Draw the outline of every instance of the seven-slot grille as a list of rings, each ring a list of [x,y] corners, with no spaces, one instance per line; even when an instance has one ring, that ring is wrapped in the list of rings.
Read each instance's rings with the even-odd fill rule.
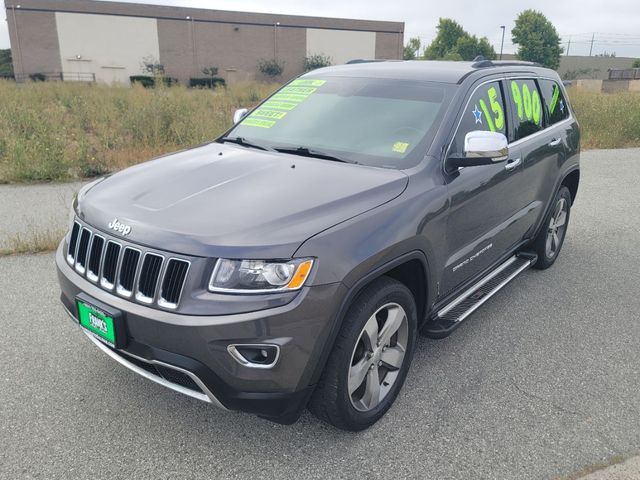
[[[117,294],[130,299],[135,293],[135,299],[143,303],[150,304],[156,302],[161,307],[175,309],[179,303],[190,265],[188,261],[177,258],[170,258],[165,261],[165,256],[147,251],[144,255],[139,249],[121,244],[113,240],[107,240],[99,234],[94,234],[92,230],[75,222],[73,226],[68,244],[67,260],[78,272],[107,290],[115,290]]]

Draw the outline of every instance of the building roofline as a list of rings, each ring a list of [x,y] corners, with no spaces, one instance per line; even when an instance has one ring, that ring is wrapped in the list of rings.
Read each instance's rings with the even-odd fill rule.
[[[278,23],[281,28],[312,28],[338,30],[370,31],[374,32],[404,34],[404,22],[393,22],[373,20],[305,16],[265,13],[245,12],[145,4],[91,0],[5,0],[5,6],[6,10],[19,9],[25,11],[54,12],[123,16],[161,19],[168,20],[189,20],[195,22],[266,26],[273,26]]]

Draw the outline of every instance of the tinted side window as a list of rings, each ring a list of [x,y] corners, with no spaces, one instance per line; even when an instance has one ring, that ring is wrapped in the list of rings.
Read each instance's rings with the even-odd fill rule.
[[[539,82],[544,102],[544,106],[547,118],[548,125],[552,125],[569,117],[569,113],[568,108],[561,89],[556,82],[549,80],[540,80]]]
[[[478,130],[493,131],[502,133],[506,135],[506,118],[504,101],[500,83],[497,81],[481,85],[473,94],[463,112],[459,127],[455,137],[452,151],[456,153],[462,153],[464,146],[464,139],[466,134],[471,131]]]
[[[516,79],[507,81],[513,119],[514,140],[520,139],[539,131],[543,128],[543,119],[542,104],[539,92],[534,79]]]

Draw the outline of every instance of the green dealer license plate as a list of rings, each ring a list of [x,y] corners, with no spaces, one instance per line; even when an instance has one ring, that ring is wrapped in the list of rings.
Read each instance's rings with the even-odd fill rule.
[[[76,299],[79,323],[85,329],[102,341],[113,348],[120,348],[121,338],[120,314],[111,312],[87,302],[81,298]]]

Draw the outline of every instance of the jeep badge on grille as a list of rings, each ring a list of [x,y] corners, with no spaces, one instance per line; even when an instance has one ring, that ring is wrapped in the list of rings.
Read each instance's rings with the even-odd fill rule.
[[[119,222],[117,218],[114,218],[112,222],[108,224],[108,228],[109,228],[119,233],[123,236],[127,236],[131,231],[131,227],[129,225]]]

